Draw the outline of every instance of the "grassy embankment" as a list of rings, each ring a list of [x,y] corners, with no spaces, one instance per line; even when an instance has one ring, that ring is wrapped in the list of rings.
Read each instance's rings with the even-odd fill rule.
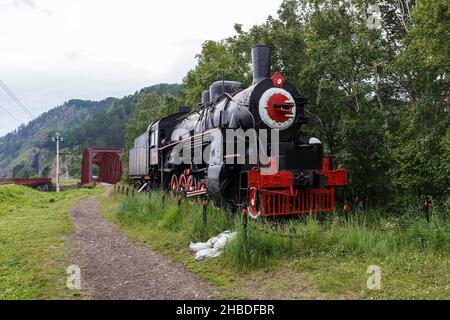
[[[246,251],[240,221],[227,218],[227,213],[210,207],[208,211],[208,225],[204,227],[202,221],[202,211],[200,203],[185,202],[178,208],[176,199],[167,196],[163,202],[163,193],[155,192],[150,195],[143,195],[127,198],[120,195],[113,196],[115,201],[103,200],[104,213],[109,219],[118,224],[133,238],[144,243],[186,265],[188,269],[217,285],[221,298],[293,298],[304,299],[327,298],[400,299],[450,299],[450,210],[448,206],[435,206],[431,211],[431,222],[427,223],[419,211],[413,208],[407,209],[402,217],[395,217],[375,211],[352,213],[348,221],[337,218],[324,222],[310,218],[303,222],[293,222],[286,227],[274,230],[270,227],[250,223]],[[226,249],[223,255],[218,258],[197,262],[188,248],[189,241],[202,241],[226,228],[239,231],[238,237]],[[381,267],[381,290],[368,290],[366,283],[369,275],[366,271],[371,264]],[[280,238],[279,234],[289,236]]]
[[[103,194],[104,188],[90,189],[78,189],[72,186],[63,185],[61,193],[41,193],[26,187],[5,185],[0,187],[0,299],[64,299],[72,294],[65,286],[67,277],[66,269],[70,263],[67,253],[68,243],[65,241],[72,231],[72,225],[67,211],[78,201],[89,196]]]

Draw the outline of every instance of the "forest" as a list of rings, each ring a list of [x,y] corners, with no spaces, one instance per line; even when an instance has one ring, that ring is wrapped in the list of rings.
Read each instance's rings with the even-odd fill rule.
[[[208,89],[211,83],[222,79],[239,81],[251,85],[251,47],[257,44],[268,44],[273,48],[272,71],[279,71],[300,89],[301,94],[308,98],[308,110],[322,119],[325,153],[333,156],[336,164],[348,169],[350,176],[348,198],[361,200],[360,205],[367,208],[387,205],[394,210],[407,204],[428,200],[448,203],[450,199],[450,116],[449,102],[450,82],[450,4],[448,0],[388,1],[336,0],[284,0],[278,11],[278,17],[268,17],[265,23],[245,30],[241,24],[234,25],[235,34],[220,41],[206,41],[197,57],[198,63],[183,79],[184,90],[175,95],[158,96],[152,92],[140,100],[127,126],[126,144],[128,148],[135,136],[147,128],[150,121],[172,112],[181,104],[193,106],[198,105],[202,91]]]
[[[61,105],[46,112],[27,124],[21,126],[16,130],[0,138],[0,177],[46,177],[54,174],[56,147],[52,139],[56,132],[60,132],[64,140],[61,146],[62,160],[62,166],[64,170],[64,174],[74,178],[80,177],[82,151],[89,146],[95,146],[123,148],[125,139],[126,125],[137,104],[151,93],[158,97],[166,95],[175,95],[183,86],[176,84],[157,84],[143,89],[119,99],[110,97],[100,101],[88,101],[76,99],[70,100]]]

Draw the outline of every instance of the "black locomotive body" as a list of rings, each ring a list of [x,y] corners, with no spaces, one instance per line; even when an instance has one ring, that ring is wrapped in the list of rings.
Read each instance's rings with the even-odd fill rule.
[[[201,106],[190,113],[185,108],[176,114],[168,116],[149,126],[148,131],[136,139],[134,148],[130,150],[129,173],[138,189],[151,188],[159,186],[192,196],[207,195],[211,200],[228,202],[236,209],[242,205],[246,213],[253,217],[301,214],[308,212],[322,212],[333,211],[335,187],[347,183],[346,170],[329,170],[330,159],[323,156],[323,146],[320,140],[310,136],[301,130],[311,119],[305,108],[308,101],[277,71],[271,78],[270,71],[270,47],[262,45],[252,48],[254,84],[246,89],[239,82],[219,81],[212,84],[209,91],[203,93]],[[255,162],[254,153],[258,155]]]

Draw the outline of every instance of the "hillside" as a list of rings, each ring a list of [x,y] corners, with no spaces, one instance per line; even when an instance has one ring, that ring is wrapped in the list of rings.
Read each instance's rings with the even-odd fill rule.
[[[133,112],[137,101],[148,93],[153,92],[159,95],[170,94],[176,94],[181,86],[174,84],[159,84],[154,86],[148,87],[121,99],[109,98],[99,101],[71,100],[41,115],[26,125],[0,138],[0,178],[11,177],[18,177],[49,176],[53,174],[55,154],[55,144],[50,140],[56,131],[61,132],[64,140],[61,146],[62,158],[62,174],[68,172],[70,176],[75,177],[79,176],[81,155],[86,146],[112,147],[122,148],[124,144],[125,128],[128,119]]]

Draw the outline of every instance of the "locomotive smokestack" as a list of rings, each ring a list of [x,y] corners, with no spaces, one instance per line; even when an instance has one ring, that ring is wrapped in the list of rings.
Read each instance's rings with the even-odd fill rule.
[[[270,57],[271,59],[271,47],[267,45],[258,45],[252,48],[253,75],[254,83],[258,83],[266,79],[270,78],[271,66]]]

